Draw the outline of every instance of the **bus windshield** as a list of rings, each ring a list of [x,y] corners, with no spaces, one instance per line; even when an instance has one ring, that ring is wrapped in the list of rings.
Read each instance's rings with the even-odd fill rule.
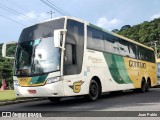
[[[58,71],[60,67],[59,66],[60,56],[60,52],[59,48],[55,48],[54,46],[54,42],[53,37],[49,37],[45,38],[35,40],[29,41],[28,41],[18,44],[16,57],[15,68],[15,75],[27,75],[40,74],[49,72],[54,71]]]
[[[60,18],[60,19],[53,20],[38,24],[25,28],[22,32],[19,39],[16,52],[15,60],[15,64],[14,75],[21,76],[21,75],[26,76],[26,75],[30,76],[39,74],[40,75],[44,73],[50,73],[48,72],[58,71],[60,67],[60,49],[54,47],[54,35],[53,37],[54,30],[60,29],[64,29],[64,18]]]

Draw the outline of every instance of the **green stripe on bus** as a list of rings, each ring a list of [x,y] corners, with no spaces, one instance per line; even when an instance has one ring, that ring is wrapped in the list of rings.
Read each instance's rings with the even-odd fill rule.
[[[119,84],[125,84],[132,83],[131,79],[129,77],[124,61],[123,57],[121,56],[116,55],[108,53],[103,53],[104,56],[109,68],[111,74],[114,80]]]
[[[32,77],[31,81],[29,81],[33,83],[31,84],[38,84],[42,83],[46,80],[47,76],[48,75],[44,75],[42,76],[38,76]]]

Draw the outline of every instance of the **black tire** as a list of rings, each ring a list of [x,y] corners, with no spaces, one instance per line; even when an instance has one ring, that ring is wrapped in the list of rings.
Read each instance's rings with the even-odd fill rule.
[[[48,97],[48,100],[51,102],[55,102],[56,103],[60,101],[62,99],[59,97]]]
[[[150,88],[149,82],[146,83],[145,92],[148,92]]]
[[[89,95],[87,96],[89,101],[93,101],[97,100],[100,95],[100,87],[96,81],[95,80],[91,80],[89,88]]]
[[[147,86],[145,80],[143,80],[141,84],[141,88],[135,89],[132,90],[136,93],[142,93],[146,92]]]
[[[143,93],[146,91],[146,84],[145,80],[143,80],[141,85],[140,92]]]

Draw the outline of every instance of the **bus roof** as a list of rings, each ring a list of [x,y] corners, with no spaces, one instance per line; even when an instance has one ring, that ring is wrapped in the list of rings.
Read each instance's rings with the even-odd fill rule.
[[[50,19],[37,23],[38,24],[45,23],[43,22],[48,22],[54,20],[63,18],[75,20],[82,23],[86,23],[86,24],[95,28],[101,30],[110,34],[114,36],[116,36],[125,40],[133,43],[141,46],[154,51],[154,49],[145,45],[142,44],[138,42],[128,38],[115,33],[111,32],[107,30],[97,26],[86,21],[81,19],[69,16],[61,16],[63,17],[59,17]]]
[[[66,17],[70,19],[71,19],[81,22],[85,23],[84,22],[88,24],[88,25],[100,30],[101,30],[110,34],[114,36],[116,36],[125,40],[133,43],[141,46],[154,51],[154,49],[145,45],[133,40],[128,38],[115,33],[111,32],[107,30],[97,26],[88,22],[77,18],[71,17]]]

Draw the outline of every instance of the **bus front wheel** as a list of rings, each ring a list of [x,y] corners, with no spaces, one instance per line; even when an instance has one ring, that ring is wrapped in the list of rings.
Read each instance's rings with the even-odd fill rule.
[[[89,88],[89,92],[88,99],[91,101],[93,101],[97,100],[100,95],[100,88],[98,87],[100,87],[96,81],[95,80],[91,80]]]

